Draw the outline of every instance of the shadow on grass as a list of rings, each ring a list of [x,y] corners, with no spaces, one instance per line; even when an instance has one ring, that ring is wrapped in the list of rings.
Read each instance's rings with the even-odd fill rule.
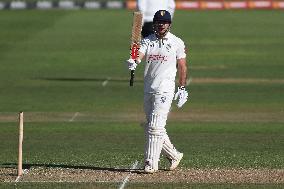
[[[36,164],[23,164],[22,167],[24,169],[29,169],[33,167],[53,168],[57,168],[74,169],[84,169],[101,171],[120,172],[125,172],[132,173],[143,174],[144,173],[143,169],[137,168],[139,169],[121,168],[102,167],[91,166],[83,165],[74,165],[56,164],[38,164],[34,163]],[[5,164],[0,164],[0,168],[17,168],[18,165],[15,163],[3,163]]]

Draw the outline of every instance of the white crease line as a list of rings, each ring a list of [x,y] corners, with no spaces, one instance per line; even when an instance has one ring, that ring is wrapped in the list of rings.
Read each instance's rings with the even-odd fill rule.
[[[21,177],[22,175],[23,177],[23,175],[28,173],[28,169],[24,169],[23,172],[24,173],[20,176],[17,176],[16,180],[15,181],[15,182],[19,182]]]
[[[188,78],[186,82],[186,86],[190,86],[188,85],[192,82],[192,78],[190,78],[192,77]]]
[[[108,81],[109,80],[106,80],[102,82],[102,86],[105,87],[107,85]]]
[[[17,182],[19,181],[21,176],[17,176],[16,180],[14,181]]]
[[[75,119],[79,114],[79,112],[76,112],[69,121],[70,122],[74,121]]]
[[[104,81],[102,82],[102,86],[105,87],[107,85],[111,78],[109,77]]]
[[[130,175],[130,172],[127,177],[126,177],[121,185],[120,185],[119,189],[124,189],[125,186],[129,179]],[[132,166],[130,170],[136,169],[137,165],[138,165],[138,161],[136,160]]]

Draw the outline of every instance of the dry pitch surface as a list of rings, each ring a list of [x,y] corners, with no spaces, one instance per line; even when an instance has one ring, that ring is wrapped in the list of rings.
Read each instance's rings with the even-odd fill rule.
[[[159,183],[166,182],[189,183],[266,183],[284,183],[284,169],[186,169],[180,168],[173,171],[161,170],[154,174],[145,174],[142,169],[126,169],[104,168],[96,169],[98,168],[76,168],[32,167],[29,169],[25,170],[25,174],[21,177],[17,179],[17,170],[14,168],[0,168],[0,182],[123,182],[128,177],[128,182],[138,182]]]

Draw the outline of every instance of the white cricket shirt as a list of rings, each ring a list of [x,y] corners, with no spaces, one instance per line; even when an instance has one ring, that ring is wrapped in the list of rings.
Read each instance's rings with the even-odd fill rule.
[[[166,36],[165,36],[163,40],[158,39],[155,34],[150,35],[142,40],[141,47],[139,51],[145,55],[145,59],[144,84],[144,92],[149,93],[173,93],[175,90],[175,80],[177,69],[177,59],[186,58],[184,42],[179,38],[172,34],[173,33],[168,32]]]
[[[175,1],[173,0],[138,0],[137,2],[137,6],[138,10],[142,12],[143,16],[143,21],[146,22],[152,22],[153,20],[154,14],[159,10],[166,10],[170,12],[172,19],[173,17],[173,16],[175,8]]]

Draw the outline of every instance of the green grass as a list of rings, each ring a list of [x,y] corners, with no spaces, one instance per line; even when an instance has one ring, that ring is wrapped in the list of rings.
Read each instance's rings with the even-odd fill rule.
[[[110,167],[122,167],[127,168],[136,160],[143,161],[144,138],[143,129],[136,123],[118,123],[100,122],[88,123],[80,122],[78,123],[27,123],[25,127],[24,160],[24,164],[31,165],[43,164],[48,165],[65,165],[70,166],[81,165],[105,168]],[[238,123],[169,123],[168,128],[168,132],[178,149],[185,153],[185,158],[181,165],[185,168],[255,168],[283,168],[284,162],[284,152],[282,148],[284,144],[284,129],[282,123],[253,123],[255,124]],[[17,140],[10,140],[17,137],[17,129],[14,124],[0,123],[3,142],[0,146],[5,155],[0,161],[3,164],[7,163],[15,164],[17,161]],[[5,147],[10,145],[10,149]]]
[[[284,27],[283,23],[279,21],[284,16],[278,11],[209,11],[207,12],[192,12],[188,13],[182,12],[181,14],[177,13],[173,30],[183,38],[188,43],[191,54],[192,66],[193,70],[192,75],[196,77],[203,77],[254,78],[283,78],[283,68],[282,53],[284,39],[282,30],[275,29]],[[210,67],[210,69],[200,70],[196,70],[193,68],[201,65]],[[223,66],[224,68],[220,70],[218,67]],[[177,18],[182,15],[184,19]],[[184,28],[179,26],[187,26]]]
[[[94,11],[82,10],[75,11],[55,10],[43,11],[30,10],[26,11],[0,11],[0,116],[15,114],[21,110],[29,113],[38,112],[49,113],[58,112],[58,114],[78,112],[83,112],[95,115],[106,115],[106,119],[92,121],[81,118],[74,122],[48,120],[25,122],[24,165],[84,165],[100,167],[129,167],[136,159],[142,162],[144,143],[143,133],[138,121],[123,119],[116,122],[111,118],[116,115],[136,115],[143,119],[143,82],[143,65],[139,67],[136,73],[136,81],[133,89],[128,86],[129,73],[123,61],[128,58],[132,13],[124,10],[98,10]],[[282,52],[284,47],[284,14],[280,11],[176,11],[172,31],[183,39],[189,48],[188,58],[189,76],[192,81],[188,88],[190,92],[190,101],[180,110],[174,108],[173,112],[184,116],[201,115],[201,119],[184,121],[168,120],[168,133],[178,148],[186,154],[181,164],[182,168],[212,168],[221,167],[230,168],[234,167],[257,168],[283,168],[284,162],[284,129],[283,125],[284,99],[284,56]],[[15,165],[17,161],[17,123],[0,120],[0,166]],[[224,185],[216,185],[216,188],[281,188],[281,185]],[[226,79],[243,79],[239,82],[201,83],[195,81],[201,78]],[[217,121],[202,120],[202,116],[207,114],[218,117]],[[166,185],[170,188],[188,188],[185,183],[174,185]],[[212,188],[212,185],[196,184],[190,188]],[[54,188],[54,184],[38,184],[34,187]],[[154,184],[148,187],[165,188],[165,185]],[[21,187],[33,186],[29,183],[20,183]],[[72,186],[67,183],[58,186],[67,188]],[[110,79],[108,84],[104,87],[101,82]],[[147,187],[133,184],[134,188]],[[106,186],[97,184],[93,188]],[[254,82],[244,82],[252,78]],[[110,184],[105,187],[118,187]],[[235,119],[226,117],[227,113]],[[260,82],[264,79],[272,82]],[[87,184],[78,186],[84,188]],[[10,187],[8,183],[3,187]]]
[[[64,11],[53,10],[49,11],[0,11],[0,57],[1,61],[0,112],[28,111],[101,111],[110,103],[118,106],[112,106],[112,111],[121,111],[121,107],[131,111],[140,107],[142,94],[142,84],[137,82],[132,90],[128,86],[128,80],[129,74],[124,64],[124,60],[127,59],[131,24],[131,12],[118,10],[110,11],[103,10],[99,11]],[[281,11],[227,11],[191,12],[177,11],[173,26],[173,32],[182,37],[189,46],[189,77],[196,78],[239,78],[270,79],[283,79],[284,75],[282,48],[284,43],[282,25],[283,15]],[[284,91],[284,84],[216,84],[198,85],[193,83],[190,87],[191,95],[191,107],[186,107],[186,109],[205,106],[218,106],[218,109],[226,109],[230,106],[232,111],[242,105],[241,111],[254,106],[272,109],[279,112],[282,108]],[[107,88],[102,87],[101,83],[108,78],[114,79]],[[137,77],[142,79],[143,65],[137,69]],[[207,103],[199,103],[205,100]]]

